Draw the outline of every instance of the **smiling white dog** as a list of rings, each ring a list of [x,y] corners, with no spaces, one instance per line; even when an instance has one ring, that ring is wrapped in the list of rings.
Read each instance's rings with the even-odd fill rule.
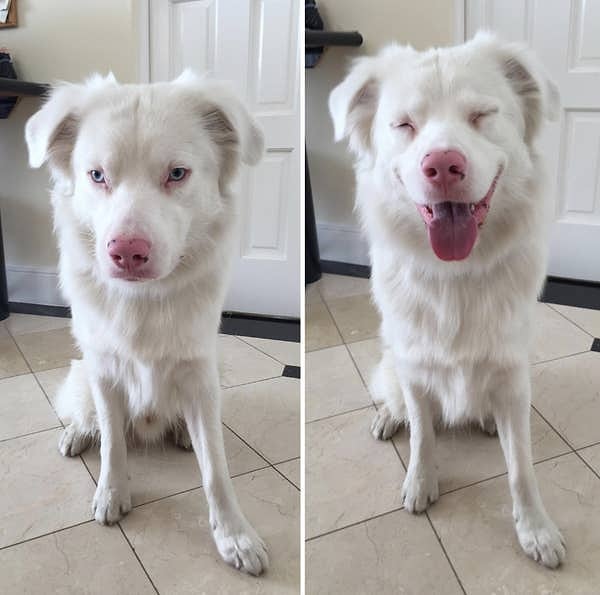
[[[404,507],[411,512],[421,512],[438,499],[438,480],[434,458],[434,425],[474,420],[493,432],[495,422],[507,463],[517,536],[525,553],[548,567],[558,567],[565,555],[564,539],[542,505],[532,463],[530,432],[530,382],[528,350],[535,303],[546,272],[546,230],[552,202],[542,189],[543,173],[534,145],[544,117],[553,117],[558,108],[558,93],[534,57],[523,47],[505,44],[488,34],[479,34],[474,40],[459,47],[418,52],[409,47],[390,46],[376,56],[358,60],[347,77],[331,94],[330,105],[337,140],[347,136],[356,158],[357,208],[370,245],[373,295],[382,317],[383,358],[371,382],[374,393],[385,401],[371,427],[376,438],[389,439],[403,422],[410,424],[410,460],[403,488]]]
[[[228,472],[222,434],[217,349],[218,328],[235,237],[237,200],[230,188],[241,161],[254,165],[263,154],[263,136],[245,108],[229,89],[186,73],[174,82],[145,85],[120,85],[111,77],[94,76],[83,85],[63,84],[54,89],[46,105],[27,122],[26,133],[31,167],[38,167],[48,160],[54,183],[52,201],[60,251],[60,277],[64,293],[72,307],[73,332],[84,358],[73,362],[68,376],[59,393],[57,407],[62,418],[70,421],[59,442],[62,454],[76,456],[96,438],[100,439],[101,469],[93,504],[96,521],[112,525],[131,509],[126,458],[126,435],[147,443],[172,433],[181,446],[193,445],[201,468],[209,509],[210,523],[218,550],[226,562],[258,576],[268,565],[267,549],[240,510]]]

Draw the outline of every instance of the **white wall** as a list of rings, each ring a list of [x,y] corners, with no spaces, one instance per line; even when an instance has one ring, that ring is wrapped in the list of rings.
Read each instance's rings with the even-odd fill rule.
[[[454,42],[454,0],[319,0],[318,6],[327,30],[359,30],[365,40],[361,48],[328,48],[316,68],[306,71],[306,129],[308,157],[322,259],[367,264],[366,248],[358,233],[356,220],[353,212],[354,196],[354,178],[350,159],[344,143],[334,144],[332,127],[327,108],[328,95],[335,85],[342,80],[351,59],[364,54],[372,54],[389,42],[409,43],[418,49],[424,49],[433,45],[448,45]]]
[[[93,71],[106,72],[111,69],[120,82],[135,82],[137,78],[138,49],[135,7],[136,0],[19,0],[19,26],[14,29],[0,29],[0,47],[6,46],[11,54],[20,79],[41,82],[52,82],[57,80],[80,81]],[[10,300],[41,303],[63,303],[56,289],[57,250],[53,235],[49,199],[49,178],[46,170],[30,170],[27,164],[27,154],[23,136],[25,121],[41,106],[37,98],[23,98],[7,120],[0,120],[0,204]]]

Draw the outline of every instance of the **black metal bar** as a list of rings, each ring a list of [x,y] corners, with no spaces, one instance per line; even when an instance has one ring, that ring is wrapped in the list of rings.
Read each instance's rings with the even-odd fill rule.
[[[338,46],[347,46],[356,47],[362,45],[363,41],[362,35],[357,31],[335,32],[313,30],[305,29],[305,47],[308,48],[315,47]]]
[[[0,77],[0,95],[5,96],[42,96],[49,92],[51,88],[51,85],[47,84],[23,81]]]
[[[8,296],[4,254],[2,232],[2,228],[1,215],[0,218],[0,320],[3,320],[9,316]]]

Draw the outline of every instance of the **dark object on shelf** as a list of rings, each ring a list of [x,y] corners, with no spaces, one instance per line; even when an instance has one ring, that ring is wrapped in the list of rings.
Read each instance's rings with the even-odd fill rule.
[[[7,79],[16,79],[17,77],[11,57],[8,52],[0,50],[0,78]],[[18,100],[18,96],[2,96],[0,99],[0,119],[6,119],[9,115],[16,104]]]
[[[313,30],[322,31],[324,27],[323,21],[318,11],[315,0],[305,0],[305,30]],[[323,47],[314,46],[310,48],[306,45],[305,50],[305,68],[314,68],[318,62],[323,52]]]
[[[305,150],[305,284],[313,283],[320,279],[322,274],[315,218],[307,154]]]

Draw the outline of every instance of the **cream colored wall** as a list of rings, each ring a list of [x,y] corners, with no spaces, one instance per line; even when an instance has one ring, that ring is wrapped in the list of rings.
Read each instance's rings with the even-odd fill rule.
[[[0,47],[6,46],[12,55],[19,77],[24,80],[47,82],[58,80],[79,81],[94,71],[105,72],[112,70],[121,82],[135,82],[137,78],[138,49],[135,7],[135,0],[19,0],[19,26],[14,29],[0,29]],[[14,289],[10,284],[15,277],[10,273],[16,269],[52,270],[57,264],[57,254],[52,229],[48,190],[49,180],[47,170],[30,170],[27,164],[27,154],[23,136],[25,121],[40,107],[40,100],[26,97],[17,106],[8,119],[0,121],[0,203],[6,260],[9,270],[9,293]]]
[[[320,240],[327,241],[320,225],[356,228],[356,221],[353,212],[354,193],[353,174],[350,159],[346,151],[345,143],[334,144],[332,127],[327,108],[327,102],[330,91],[342,80],[351,59],[361,55],[370,55],[389,42],[409,43],[418,49],[424,49],[433,45],[448,45],[454,42],[454,0],[319,0],[318,6],[327,30],[359,30],[365,41],[360,48],[328,48],[315,69],[306,70],[306,131],[308,155],[316,215],[320,230]],[[323,256],[336,259],[341,257],[329,251],[330,246],[322,246]]]

